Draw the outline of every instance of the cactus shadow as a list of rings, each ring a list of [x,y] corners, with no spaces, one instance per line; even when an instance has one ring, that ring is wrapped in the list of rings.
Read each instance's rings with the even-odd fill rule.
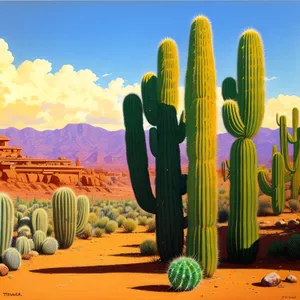
[[[120,247],[129,248],[139,248],[140,246],[140,244],[126,244],[128,245],[123,245]]]
[[[167,264],[156,262],[146,262],[144,263],[121,264],[107,265],[87,266],[65,267],[47,268],[41,269],[31,270],[29,271],[33,273],[46,274],[96,274],[119,273],[141,273],[148,274],[146,273],[159,274],[163,274],[167,272]]]
[[[118,253],[116,254],[112,254],[109,256],[122,257],[134,257],[132,258],[138,257],[142,257],[141,253]]]
[[[141,286],[131,287],[130,289],[143,291],[158,292],[170,292],[177,293],[179,292],[173,289],[168,285],[143,285],[145,286]]]

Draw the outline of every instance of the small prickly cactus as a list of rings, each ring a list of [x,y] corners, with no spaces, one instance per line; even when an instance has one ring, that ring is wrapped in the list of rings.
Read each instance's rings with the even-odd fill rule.
[[[3,254],[6,249],[10,247],[10,246],[12,239],[14,227],[14,208],[13,203],[10,198],[6,195],[4,194],[0,194],[0,247],[0,256]]]
[[[43,243],[46,238],[46,236],[45,232],[44,232],[40,230],[36,231],[33,237],[34,245],[35,245],[35,249],[38,253],[39,252],[43,249],[42,248]]]
[[[18,236],[26,236],[24,237],[30,238],[31,236],[31,229],[26,225],[22,225],[24,226],[19,227],[17,231],[18,232]]]
[[[42,253],[48,255],[54,255],[58,248],[58,243],[56,239],[52,237],[47,237],[44,241],[42,245]]]
[[[180,291],[184,291],[193,290],[200,282],[202,278],[202,271],[199,265],[193,258],[189,257],[180,257],[174,260],[173,260],[168,269],[168,278],[171,285],[173,289]]]
[[[8,267],[10,271],[14,271],[17,270],[21,266],[22,262],[21,254],[19,253],[17,249],[13,248],[8,248],[8,249],[4,251],[4,253],[2,257],[2,262]]]
[[[78,213],[77,218],[77,227],[76,234],[78,235],[82,233],[83,233],[84,230],[87,223],[88,223],[90,207],[89,199],[85,196],[82,195],[77,197],[77,209]]]
[[[289,239],[287,243],[287,253],[290,258],[295,259],[300,259],[300,234],[292,234]]]
[[[74,193],[71,189],[67,188],[59,188],[53,195],[52,199],[53,213],[53,218],[55,237],[57,240],[61,249],[65,249],[70,247],[73,243],[75,238],[77,225],[77,204],[76,197]]]
[[[28,238],[24,236],[20,236],[22,237],[17,238],[16,245],[17,250],[19,251],[21,255],[28,254],[31,250],[30,243]]]
[[[38,208],[36,209],[35,209],[32,215],[32,226],[34,234],[37,230],[41,230],[46,233],[48,228],[48,215],[46,211],[42,208]]]

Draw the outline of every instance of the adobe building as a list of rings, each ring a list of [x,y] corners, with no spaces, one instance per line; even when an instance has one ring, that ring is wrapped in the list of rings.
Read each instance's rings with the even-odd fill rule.
[[[94,185],[100,185],[100,178],[96,173],[81,166],[80,162],[77,158],[76,165],[73,165],[72,160],[67,159],[64,157],[60,157],[57,159],[49,159],[27,158],[23,156],[21,147],[9,146],[8,143],[11,139],[4,136],[0,136],[0,179],[9,182],[18,182],[31,183],[35,182],[52,183],[57,185],[78,184],[93,186]]]

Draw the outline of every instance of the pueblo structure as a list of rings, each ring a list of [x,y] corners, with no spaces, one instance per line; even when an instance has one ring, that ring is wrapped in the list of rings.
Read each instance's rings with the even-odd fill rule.
[[[76,161],[76,165],[73,165],[71,160],[61,157],[57,159],[48,159],[28,158],[23,156],[22,152],[22,148],[8,145],[10,138],[4,136],[0,136],[0,180],[10,183],[20,182],[25,183],[38,183],[53,184],[57,186],[66,185],[95,186],[102,186],[101,181],[101,175],[96,173],[92,170],[87,169],[81,166],[79,160]]]

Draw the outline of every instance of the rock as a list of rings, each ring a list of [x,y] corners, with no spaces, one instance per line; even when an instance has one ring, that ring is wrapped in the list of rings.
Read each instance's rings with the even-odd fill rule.
[[[295,220],[289,220],[288,223],[288,228],[291,229],[295,229],[299,226],[299,222]]]
[[[283,227],[287,225],[285,221],[283,220],[279,220],[281,221],[277,221],[275,224],[275,227],[278,228],[279,228]]]
[[[23,260],[30,260],[32,256],[31,254],[27,253],[28,254],[24,254],[22,257]]]
[[[9,275],[8,278],[11,279],[15,276],[12,275]]]
[[[36,251],[33,250],[28,253],[33,257],[35,257],[39,255],[40,254]]]
[[[271,273],[270,273],[264,277],[263,278],[261,281],[261,284],[262,286],[271,287],[277,286],[281,281],[281,279],[279,275],[277,273],[273,272]]]
[[[0,266],[0,276],[6,276],[7,275],[9,271],[8,267],[4,264],[1,263]]]
[[[293,283],[297,283],[297,277],[293,275],[288,275],[285,280],[286,282]]]

